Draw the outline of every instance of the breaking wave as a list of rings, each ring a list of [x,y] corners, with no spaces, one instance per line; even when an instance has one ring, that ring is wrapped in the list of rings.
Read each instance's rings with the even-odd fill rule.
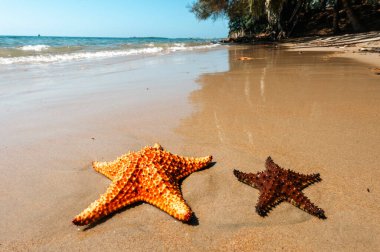
[[[26,51],[34,51],[39,52],[43,50],[45,50],[51,47],[47,45],[27,45],[25,46],[20,47],[21,50]]]
[[[130,46],[124,46],[117,49],[109,49],[100,48],[102,49],[83,50],[68,52],[67,49],[64,53],[56,48],[45,45],[27,45],[17,48],[18,50],[25,51],[25,55],[20,54],[13,56],[0,56],[0,64],[6,65],[13,64],[43,63],[65,62],[70,61],[92,59],[100,59],[136,55],[154,55],[165,54],[182,51],[189,51],[207,49],[213,48],[219,46],[219,44],[213,43],[194,45],[183,43],[158,44],[154,43],[149,43],[141,48],[130,48]]]

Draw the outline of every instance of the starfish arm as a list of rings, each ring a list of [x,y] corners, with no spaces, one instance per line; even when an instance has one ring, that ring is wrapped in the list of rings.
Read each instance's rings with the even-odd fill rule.
[[[275,206],[282,202],[284,199],[284,197],[275,193],[272,187],[266,186],[261,191],[261,193],[259,197],[258,202],[256,206],[256,211],[260,216],[265,217],[270,210]]]
[[[265,166],[267,170],[270,170],[283,169],[280,167],[275,163],[274,162],[270,156],[266,159]]]
[[[115,177],[119,169],[119,168],[118,164],[117,166],[118,160],[116,160],[112,162],[100,162],[94,161],[92,164],[93,167],[97,172],[102,174],[111,180]]]
[[[212,160],[212,156],[208,156],[200,158],[182,157],[163,150],[163,149],[160,145],[156,145],[153,147],[145,147],[141,152],[140,150],[140,155],[145,158],[152,160],[154,166],[161,167],[159,168],[165,170],[168,174],[172,174],[172,177],[178,180],[183,178],[196,171],[203,168],[209,164]]]
[[[212,160],[212,156],[206,156],[208,157],[194,158],[182,158],[184,165],[183,167],[180,166],[178,170],[179,171],[179,175],[177,175],[177,179],[179,180],[186,177],[192,173],[201,169],[205,167],[210,164]]]
[[[135,176],[133,174],[134,169],[130,169],[124,168],[118,172],[113,181],[104,194],[100,196],[100,198],[91,204],[84,210],[78,215],[74,218],[72,222],[77,225],[86,225],[96,221],[105,216],[121,208],[131,204],[139,200],[134,185]]]
[[[295,172],[291,170],[285,170],[276,164],[271,158],[272,157],[268,157],[265,164],[267,170],[275,171],[276,170],[280,170],[284,171],[288,173],[288,177],[294,181],[297,181],[297,186],[301,189],[303,189],[314,183],[321,181],[320,175],[319,173],[306,175]]]
[[[168,162],[167,163],[163,165],[163,168],[173,174],[176,179],[179,180],[186,177],[187,176],[192,173],[205,167],[209,164],[210,164],[212,160],[212,156],[203,157],[199,158],[182,157],[167,152],[163,152],[163,155],[167,158]]]
[[[303,210],[308,213],[318,217],[322,219],[325,219],[326,217],[323,209],[319,208],[315,205],[299,190],[296,189],[298,188],[293,188],[289,193],[287,196],[286,200],[295,206]]]
[[[130,153],[123,155],[115,160],[110,162],[99,162],[95,161],[92,163],[93,169],[102,174],[111,180],[113,180],[117,173],[118,173],[122,166],[127,165],[128,166]]]
[[[164,211],[173,217],[181,221],[189,221],[192,215],[192,212],[190,208],[186,203],[180,191],[179,187],[175,182],[170,184],[163,184],[159,187],[155,188],[147,193],[143,196],[142,195],[143,200],[155,206]]]
[[[251,173],[247,173],[241,172],[237,170],[234,170],[233,172],[234,174],[240,182],[244,183],[253,187],[256,188],[260,189],[261,188],[261,184],[259,180],[260,173],[256,174]]]
[[[293,181],[298,181],[297,186],[301,189],[303,189],[317,182],[320,182],[321,180],[320,175],[319,173],[306,175],[302,174],[289,170],[289,175],[295,180]]]

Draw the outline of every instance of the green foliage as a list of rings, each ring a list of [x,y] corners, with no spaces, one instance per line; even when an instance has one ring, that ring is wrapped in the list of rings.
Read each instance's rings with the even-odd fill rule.
[[[203,20],[210,18],[214,19],[214,20],[225,15],[228,8],[228,0],[220,0],[222,1],[214,0],[199,0],[191,5],[190,7],[190,11],[193,12],[198,19]]]
[[[287,0],[224,0],[220,1],[214,0],[199,0],[191,4],[190,11],[193,12],[198,19],[202,20],[210,18],[215,19],[222,17],[225,17],[229,19],[229,24],[230,32],[237,32],[244,31],[244,34],[249,33],[257,33],[266,30],[272,21],[276,22],[276,17],[279,15],[283,2]]]
[[[198,19],[202,20],[210,18],[214,19],[221,18],[227,18],[229,21],[230,34],[234,33],[240,36],[252,36],[250,35],[264,32],[269,33],[274,33],[282,36],[290,34],[299,21],[299,17],[304,18],[309,16],[313,13],[322,12],[326,11],[326,7],[332,7],[339,1],[344,8],[350,22],[354,27],[355,16],[350,8],[351,2],[358,4],[362,3],[376,5],[378,0],[218,0],[198,0],[190,6],[190,11],[193,12]]]

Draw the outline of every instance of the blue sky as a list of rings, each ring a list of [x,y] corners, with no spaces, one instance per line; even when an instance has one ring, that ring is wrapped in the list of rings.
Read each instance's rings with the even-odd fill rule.
[[[198,21],[192,13],[186,8],[195,0],[1,0],[0,9],[0,35],[28,35],[79,36],[129,37],[134,36],[183,37],[217,38],[226,37],[228,32],[227,20],[210,21]]]

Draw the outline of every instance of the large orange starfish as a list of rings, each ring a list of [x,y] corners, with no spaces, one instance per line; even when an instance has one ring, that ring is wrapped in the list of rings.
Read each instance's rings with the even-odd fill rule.
[[[113,181],[108,188],[105,194],[101,195],[99,199],[94,202],[87,208],[73,219],[73,223],[77,225],[87,225],[101,218],[126,206],[139,201],[144,201],[153,205],[161,209],[177,219],[183,221],[189,221],[192,211],[183,198],[179,186],[179,181],[190,174],[210,164],[212,156],[200,158],[187,158],[172,154],[164,150],[159,144],[155,144],[154,147],[147,146],[137,152],[130,152],[118,158],[112,162],[93,162],[93,168]]]

